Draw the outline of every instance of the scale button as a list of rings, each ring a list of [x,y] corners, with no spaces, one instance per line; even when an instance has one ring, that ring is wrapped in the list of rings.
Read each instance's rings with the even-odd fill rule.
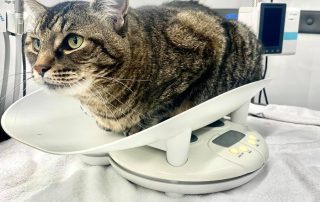
[[[228,150],[233,154],[239,154],[241,152],[236,148],[232,148]]]
[[[250,140],[256,140],[257,138],[255,135],[251,134],[248,136]]]
[[[239,149],[243,152],[247,152],[248,151],[248,147],[244,146],[240,146]]]
[[[248,143],[252,145],[256,145],[257,143],[257,141],[252,139],[250,139],[249,138]]]

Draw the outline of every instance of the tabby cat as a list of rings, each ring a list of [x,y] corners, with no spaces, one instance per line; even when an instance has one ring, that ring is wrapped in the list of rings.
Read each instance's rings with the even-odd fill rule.
[[[132,134],[158,123],[220,94],[245,84],[261,79],[261,51],[255,35],[243,24],[233,21],[227,21],[220,17],[212,10],[195,2],[180,2],[176,1],[159,6],[148,6],[135,9],[128,7],[128,0],[101,0],[64,2],[52,7],[46,7],[34,0],[26,0],[27,6],[32,12],[35,20],[34,29],[28,35],[26,41],[26,54],[33,68],[33,76],[36,82],[45,86],[52,91],[73,96],[80,100],[82,104],[88,108],[96,120],[98,125],[106,130],[128,134]]]

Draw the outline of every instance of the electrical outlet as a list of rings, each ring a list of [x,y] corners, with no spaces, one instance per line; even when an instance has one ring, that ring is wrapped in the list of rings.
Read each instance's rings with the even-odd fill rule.
[[[300,33],[320,34],[320,11],[301,11],[300,23],[299,30]]]

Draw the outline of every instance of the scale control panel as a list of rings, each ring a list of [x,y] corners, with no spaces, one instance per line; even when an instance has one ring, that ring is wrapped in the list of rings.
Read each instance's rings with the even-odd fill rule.
[[[253,170],[260,166],[262,166],[268,158],[268,151],[267,146],[264,139],[259,133],[249,129],[245,126],[233,123],[229,121],[220,121],[209,125],[206,127],[205,132],[201,132],[197,134],[198,141],[202,143],[206,140],[208,146],[212,153],[217,155],[229,162],[233,163],[241,167],[249,170]]]

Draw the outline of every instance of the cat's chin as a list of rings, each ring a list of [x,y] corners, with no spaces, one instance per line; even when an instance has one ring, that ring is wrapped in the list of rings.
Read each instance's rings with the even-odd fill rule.
[[[87,80],[82,80],[72,84],[55,84],[44,82],[40,85],[44,86],[47,91],[51,93],[55,93],[64,95],[75,96],[83,94],[89,89],[91,82]]]

